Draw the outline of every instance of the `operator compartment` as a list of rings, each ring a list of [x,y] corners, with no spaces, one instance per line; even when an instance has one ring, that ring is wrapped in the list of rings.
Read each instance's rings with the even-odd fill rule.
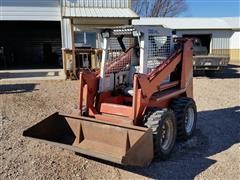
[[[171,30],[166,28],[161,27],[153,28],[133,26],[119,26],[121,27],[116,27],[110,32],[106,32],[102,33],[103,38],[107,38],[105,45],[105,52],[103,55],[101,64],[99,92],[104,92],[108,91],[117,92],[112,94],[128,96],[133,97],[133,77],[135,73],[149,74],[157,67],[163,63],[169,57],[173,50],[174,44],[173,45]],[[124,103],[131,105],[128,98]],[[167,77],[165,82],[168,82],[170,77]]]
[[[133,29],[132,25],[123,29],[119,28],[121,27],[115,29],[114,31],[110,32],[111,33],[108,39],[106,51],[106,57],[102,61],[103,69],[102,67],[100,72],[102,77],[100,81],[100,91],[103,92],[109,91],[114,92],[117,92],[113,94],[123,95],[127,95],[131,96],[131,92],[130,94],[127,89],[131,89],[133,83],[132,79],[134,73],[139,73],[139,58],[140,50],[138,40],[138,38],[132,35]]]
[[[122,122],[133,123],[128,118],[133,117],[133,102],[136,95],[137,89],[134,90],[134,79],[134,74],[144,74],[148,75],[167,60],[174,49],[174,47],[171,30],[163,27],[155,27],[150,28],[146,26],[119,26],[121,27],[116,27],[110,30],[102,31],[103,50],[100,73],[99,89],[98,90],[99,100],[97,104],[99,113],[93,116],[103,120],[109,119],[109,114],[113,120],[115,117],[111,115],[116,115],[118,119],[124,117]],[[159,82],[159,85],[170,81],[170,76],[167,76],[163,82]],[[105,115],[103,119],[101,115]]]

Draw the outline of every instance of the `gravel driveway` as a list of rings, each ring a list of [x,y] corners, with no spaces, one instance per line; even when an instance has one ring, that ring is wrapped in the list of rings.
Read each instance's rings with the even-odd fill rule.
[[[22,81],[0,82],[0,129],[0,164],[0,179],[98,179],[144,179],[148,178],[161,179],[240,179],[240,73],[240,65],[231,65],[225,72],[212,78],[202,77],[194,77],[194,95],[198,109],[198,119],[197,130],[194,137],[186,142],[178,142],[170,159],[166,161],[154,161],[149,167],[143,168],[130,168],[94,159],[79,156],[71,152],[22,137],[22,131],[55,111],[61,111],[67,113],[71,113],[77,108],[78,86],[78,81]]]

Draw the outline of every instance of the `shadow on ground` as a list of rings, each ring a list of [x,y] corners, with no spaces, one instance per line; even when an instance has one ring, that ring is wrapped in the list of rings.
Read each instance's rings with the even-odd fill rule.
[[[0,94],[7,94],[22,93],[30,92],[38,90],[37,88],[36,90],[36,86],[40,84],[30,83],[28,84],[6,84],[0,85]]]
[[[215,79],[225,79],[240,78],[240,65],[229,64],[224,70],[220,70],[220,71],[207,74],[203,71],[194,71],[194,76],[197,77],[202,77],[207,76],[208,78]]]
[[[217,161],[208,158],[208,157],[224,151],[231,147],[233,145],[240,142],[240,106],[235,107],[208,111],[198,112],[198,122],[197,129],[195,134],[190,140],[183,142],[178,142],[176,146],[170,159],[166,161],[155,161],[148,167],[144,168],[128,167],[105,161],[90,157],[86,157],[127,171],[129,171],[149,178],[158,179],[192,179],[196,176],[203,171],[207,169]]]
[[[52,71],[50,72],[0,72],[0,79],[4,79],[19,78],[27,78],[42,77],[50,77],[59,76],[59,72],[57,71]]]

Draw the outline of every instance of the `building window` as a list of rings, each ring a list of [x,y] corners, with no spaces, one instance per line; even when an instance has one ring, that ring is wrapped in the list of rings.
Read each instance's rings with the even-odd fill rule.
[[[87,47],[96,48],[96,33],[94,32],[81,32],[77,31],[76,33],[75,31],[75,43],[76,47]]]

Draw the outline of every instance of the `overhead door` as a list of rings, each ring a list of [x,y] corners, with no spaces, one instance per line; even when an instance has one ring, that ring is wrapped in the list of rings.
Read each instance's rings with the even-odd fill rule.
[[[8,69],[25,68],[56,68],[61,67],[62,62],[61,49],[61,29],[60,22],[53,22],[39,21],[35,22],[31,21],[0,21],[0,47],[1,51],[0,62],[0,68]]]

